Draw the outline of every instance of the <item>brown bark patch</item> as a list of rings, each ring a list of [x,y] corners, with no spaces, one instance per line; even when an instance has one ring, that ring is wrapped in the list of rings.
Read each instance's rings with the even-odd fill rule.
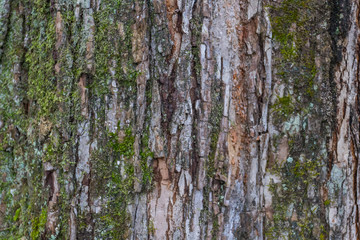
[[[88,116],[88,104],[87,87],[86,89],[87,83],[87,78],[86,74],[82,74],[79,79],[78,86],[80,91],[81,109],[81,113],[83,117],[87,118]]]

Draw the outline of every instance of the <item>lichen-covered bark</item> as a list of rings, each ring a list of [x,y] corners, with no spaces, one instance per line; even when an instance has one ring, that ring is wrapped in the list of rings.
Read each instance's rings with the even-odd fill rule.
[[[285,0],[277,1],[255,0],[146,0],[50,0],[1,0],[0,12],[0,239],[358,239],[360,234],[358,198],[359,186],[359,60],[359,2],[354,0]]]

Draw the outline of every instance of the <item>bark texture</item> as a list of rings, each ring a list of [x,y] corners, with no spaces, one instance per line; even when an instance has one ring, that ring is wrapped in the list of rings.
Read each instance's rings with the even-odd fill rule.
[[[353,0],[124,0],[0,0],[0,239],[230,239],[360,239],[360,174],[359,163],[360,141],[359,64],[360,30],[359,1]]]

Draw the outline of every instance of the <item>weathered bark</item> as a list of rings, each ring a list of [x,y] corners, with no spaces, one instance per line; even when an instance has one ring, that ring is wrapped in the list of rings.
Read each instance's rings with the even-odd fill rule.
[[[360,117],[359,98],[359,2],[355,0],[284,0],[275,2],[262,0],[164,0],[139,1],[135,0],[50,0],[1,0],[0,5],[0,143],[0,239],[350,239],[360,239],[359,206],[359,125]]]

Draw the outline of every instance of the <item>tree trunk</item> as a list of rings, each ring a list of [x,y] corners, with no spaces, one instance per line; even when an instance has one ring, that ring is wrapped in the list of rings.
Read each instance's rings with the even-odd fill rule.
[[[0,239],[307,239],[360,239],[359,215],[360,172],[358,160],[360,149],[359,58],[360,29],[359,2],[355,0],[240,0],[144,0],[0,0]]]

